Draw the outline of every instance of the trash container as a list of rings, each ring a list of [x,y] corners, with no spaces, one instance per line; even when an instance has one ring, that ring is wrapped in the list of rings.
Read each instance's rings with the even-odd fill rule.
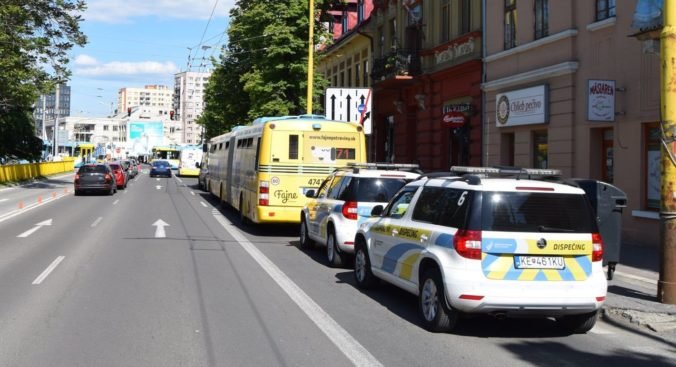
[[[626,193],[611,184],[597,180],[585,179],[571,179],[575,184],[584,190],[586,194],[589,198],[596,215],[597,222],[602,239],[604,243],[604,248],[603,265],[608,265],[607,280],[612,280],[616,265],[620,259],[622,220],[622,210],[627,206],[627,198]]]

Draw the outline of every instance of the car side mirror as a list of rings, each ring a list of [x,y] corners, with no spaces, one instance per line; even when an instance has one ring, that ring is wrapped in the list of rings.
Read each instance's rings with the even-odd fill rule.
[[[306,197],[310,198],[314,198],[315,196],[315,190],[311,189],[313,190],[308,190],[305,194]]]
[[[377,216],[381,216],[383,212],[383,208],[384,209],[382,205],[377,205],[372,208],[371,215],[373,217]]]

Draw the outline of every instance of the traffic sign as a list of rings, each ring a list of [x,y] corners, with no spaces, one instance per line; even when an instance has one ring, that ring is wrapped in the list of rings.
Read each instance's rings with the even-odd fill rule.
[[[325,95],[325,105],[326,117],[331,120],[355,122],[360,123],[364,128],[365,134],[371,134],[372,126],[371,120],[372,116],[371,108],[372,104],[372,92],[370,88],[327,88]]]

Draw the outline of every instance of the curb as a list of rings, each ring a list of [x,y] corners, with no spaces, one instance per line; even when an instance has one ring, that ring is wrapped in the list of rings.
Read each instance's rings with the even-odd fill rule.
[[[604,320],[616,322],[636,328],[642,331],[649,331],[660,334],[664,333],[673,334],[676,338],[676,313],[665,313],[651,312],[615,307],[607,307],[603,306],[601,315]]]

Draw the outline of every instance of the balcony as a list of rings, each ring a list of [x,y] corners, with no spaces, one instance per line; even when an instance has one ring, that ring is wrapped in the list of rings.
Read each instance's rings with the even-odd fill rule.
[[[411,50],[400,49],[383,57],[375,59],[371,75],[375,83],[377,83],[388,80],[410,80],[414,76],[421,74],[420,58],[417,52],[409,51]]]

